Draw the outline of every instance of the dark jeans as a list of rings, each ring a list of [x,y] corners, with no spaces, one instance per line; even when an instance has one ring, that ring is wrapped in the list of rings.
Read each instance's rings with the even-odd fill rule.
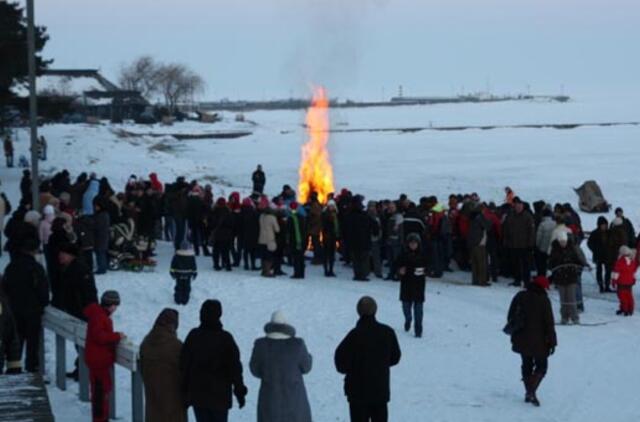
[[[176,279],[176,285],[174,291],[174,300],[176,304],[180,304],[185,305],[188,303],[190,295],[191,289],[191,277],[180,277]]]
[[[164,217],[164,239],[167,241],[173,241],[175,237],[176,231],[175,221],[173,217],[173,216],[168,215]]]
[[[612,270],[611,266],[603,262],[598,262],[596,265],[596,276],[597,282],[601,290],[610,288],[611,274]]]
[[[93,253],[93,249],[88,249],[90,250],[83,250],[82,253],[82,258],[84,262],[87,266],[89,270],[89,271],[93,272],[94,266]]]
[[[405,321],[410,325],[412,321],[412,315],[415,322],[414,327],[414,331],[416,335],[421,335],[423,330],[422,324],[423,322],[423,302],[404,302],[403,300],[402,304],[403,312],[405,317]],[[413,309],[413,315],[411,314]]]
[[[97,249],[93,252],[95,252],[97,269],[97,274],[103,274],[107,272],[108,266],[108,254],[107,250],[100,250]]]
[[[186,234],[186,220],[183,218],[174,218],[175,224],[175,228],[174,247],[176,250],[179,249],[182,242],[185,238]]]
[[[546,253],[539,251],[541,250],[536,249],[534,254],[535,258],[536,267],[538,276],[546,276],[548,268],[548,261],[549,257]]]
[[[530,257],[530,250],[525,248],[514,248],[510,250],[513,267],[514,275],[514,281],[517,285],[524,281],[525,286],[529,285],[530,279],[530,265],[529,261]]]
[[[257,269],[256,268],[256,263],[257,247],[249,248],[245,246],[242,251],[244,264],[245,268],[249,268],[253,270]]]
[[[293,271],[294,269],[293,277],[300,278],[304,278],[305,272],[304,251],[300,250],[292,250],[291,255],[293,263]]]
[[[228,422],[228,411],[226,410],[223,411],[204,408],[196,407],[193,408],[196,421],[199,422]]]
[[[200,248],[202,247],[203,251],[206,251],[206,240],[204,226],[203,222],[197,221],[189,221],[188,225],[191,235],[191,241],[193,245],[195,255],[200,255]]]
[[[445,263],[445,250],[443,241],[440,239],[432,239],[429,243],[429,249],[431,261],[430,269],[433,277],[441,277],[446,266]]]
[[[333,245],[329,244],[325,244],[323,247],[323,253],[324,269],[325,275],[331,274],[334,270],[335,256],[336,248],[334,243]]]
[[[229,242],[216,242],[214,245],[212,254],[214,267],[216,269],[221,269],[220,260],[225,269],[229,270],[231,269],[230,252],[230,246]]]
[[[353,251],[352,254],[354,277],[357,280],[363,280],[367,278],[370,272],[369,265],[370,252],[368,249],[363,251]]]
[[[527,378],[535,373],[543,376],[546,374],[548,366],[548,357],[542,357],[538,358],[522,355],[521,354],[522,363],[521,368],[523,380]]]
[[[320,240],[320,235],[310,235],[313,251],[313,258],[312,263],[314,264],[318,264],[323,263],[323,251],[322,244]]]
[[[489,261],[489,276],[493,282],[498,281],[499,271],[500,273],[499,252],[497,246],[487,246],[487,254]]]
[[[15,322],[20,345],[21,355],[22,357],[22,351],[26,342],[26,349],[25,370],[28,372],[37,372],[39,368],[39,352],[40,344],[41,322],[41,317],[38,315],[15,315]]]
[[[388,422],[388,413],[387,404],[363,404],[351,402],[349,403],[350,409],[350,416],[351,422]]]

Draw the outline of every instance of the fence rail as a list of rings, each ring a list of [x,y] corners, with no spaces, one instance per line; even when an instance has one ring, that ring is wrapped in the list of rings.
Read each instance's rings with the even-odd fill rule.
[[[52,331],[55,335],[55,363],[56,367],[55,376],[56,386],[61,390],[66,390],[66,343],[70,342],[75,345],[78,351],[79,383],[79,399],[84,402],[89,402],[89,376],[84,357],[84,351],[87,327],[87,323],[49,305],[45,310],[43,318],[43,339],[45,329]],[[131,379],[132,422],[144,422],[143,384],[139,364],[139,346],[123,340],[116,348],[116,364],[130,371]],[[113,390],[110,397],[110,419],[117,419],[116,406],[116,381],[114,368],[112,368]],[[44,342],[41,342],[42,346],[41,372],[44,376]]]

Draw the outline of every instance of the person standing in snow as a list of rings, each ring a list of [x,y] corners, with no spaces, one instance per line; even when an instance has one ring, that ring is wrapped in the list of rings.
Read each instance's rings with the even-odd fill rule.
[[[351,422],[385,422],[389,419],[387,405],[390,399],[390,367],[397,365],[401,357],[401,351],[394,331],[389,326],[379,323],[376,319],[377,304],[373,298],[365,296],[358,301],[357,311],[360,318],[354,329],[349,332],[336,349],[334,359],[336,368],[338,372],[345,375],[344,388],[349,404]]]
[[[556,227],[556,223],[552,217],[552,211],[546,207],[542,212],[542,218],[536,232],[536,248],[534,254],[537,271],[537,276],[546,276],[548,268],[549,252],[551,248],[552,235],[554,230]]]
[[[295,336],[296,332],[295,328],[289,325],[281,312],[277,311],[272,314],[271,321],[265,325],[264,329],[266,336],[255,341],[250,363],[250,369],[252,374],[261,380],[258,402],[258,422],[312,422],[311,412],[304,383],[303,376],[311,371],[312,365],[312,356],[308,353],[304,340]]]
[[[259,234],[258,241],[261,251],[261,255],[262,277],[273,277],[274,275],[272,269],[275,254],[277,247],[276,235],[280,232],[279,224],[274,212],[270,207],[267,198],[263,197],[260,202],[259,208],[261,211],[259,218]]]
[[[3,288],[13,313],[20,342],[20,354],[26,342],[26,357],[25,368],[27,372],[38,372],[41,363],[39,357],[40,343],[40,336],[42,325],[41,319],[45,308],[49,303],[49,288],[44,268],[37,261],[35,257],[38,250],[38,241],[34,238],[27,238],[20,243],[19,250],[11,258],[9,265],[5,268],[3,280]]]
[[[591,232],[587,242],[588,247],[592,253],[592,260],[596,267],[596,277],[599,287],[600,293],[612,292],[610,287],[612,268],[612,261],[608,255],[609,224],[605,217],[599,216],[597,222],[597,228]]]
[[[520,286],[523,281],[525,286],[530,282],[530,256],[535,244],[535,227],[534,220],[530,212],[525,209],[525,204],[516,196],[513,201],[513,209],[507,216],[503,224],[503,240],[505,248],[508,250],[513,263],[514,279],[512,286]]]
[[[337,213],[337,207],[334,200],[329,200],[324,210],[322,218],[322,239],[323,249],[324,271],[325,277],[335,277],[334,268],[336,249],[337,242],[341,239],[341,235],[339,219]]]
[[[243,199],[240,214],[242,231],[241,233],[242,253],[243,255],[244,269],[254,271],[258,269],[256,266],[256,259],[258,255],[258,239],[260,228],[259,219],[259,215],[251,198],[248,197]]]
[[[223,265],[226,271],[232,271],[230,255],[233,238],[233,217],[224,197],[219,197],[216,204],[209,217],[208,222],[211,232],[211,240],[213,244],[213,249],[212,256],[215,271],[221,271]],[[222,266],[220,264],[222,261]]]
[[[478,286],[489,286],[488,276],[489,274],[488,270],[487,245],[489,233],[491,228],[491,224],[483,215],[480,208],[477,208],[470,213],[470,226],[467,241],[467,246],[470,256],[472,275],[472,284]]]
[[[177,311],[166,307],[159,314],[152,329],[143,340],[140,346],[140,366],[145,389],[145,417],[147,422],[187,422],[188,418],[183,396],[180,390],[181,375],[179,366],[182,343],[177,336],[177,332],[179,321],[179,315]]]
[[[427,271],[427,262],[421,247],[421,241],[419,236],[415,233],[410,233],[407,237],[405,250],[400,256],[397,261],[398,273],[400,280],[400,298],[405,319],[404,329],[407,333],[411,329],[412,319],[414,322],[414,331],[417,338],[422,337],[423,325],[423,304],[425,300],[426,277]]]
[[[108,267],[109,229],[111,224],[109,214],[106,208],[106,199],[97,197],[94,201],[94,213],[93,217],[94,223],[94,250],[96,259],[97,269],[96,274],[106,274]]]
[[[92,174],[89,181],[86,189],[82,197],[82,214],[88,216],[93,216],[94,212],[94,208],[93,203],[94,199],[98,196],[100,186],[100,182],[96,179],[96,175]]]
[[[5,157],[6,159],[6,166],[11,169],[14,165],[14,149],[13,142],[10,135],[7,133],[4,138],[4,142],[3,144]]]
[[[222,315],[222,304],[217,300],[206,300],[202,305],[200,312],[200,326],[191,330],[184,343],[180,357],[180,370],[182,374],[182,381],[181,390],[185,399],[187,406],[193,406],[197,422],[226,422],[228,418],[228,412],[232,405],[232,393],[236,398],[241,409],[244,407],[247,390],[242,378],[242,364],[240,360],[240,352],[232,335],[223,329],[220,319]]]
[[[176,304],[186,305],[189,300],[191,289],[191,282],[197,278],[197,265],[193,250],[187,241],[183,241],[182,246],[176,251],[171,263],[170,274],[176,283],[174,291],[174,300]]]
[[[552,243],[552,249],[550,259],[550,263],[552,275],[552,280],[559,292],[561,307],[561,324],[566,324],[570,321],[575,324],[579,323],[577,296],[577,284],[581,269],[583,265],[574,245],[570,240],[566,233],[561,233],[558,239]]]
[[[521,355],[522,364],[521,368],[522,378],[525,388],[525,402],[541,406],[536,394],[539,386],[547,371],[548,365],[548,357],[554,353],[557,343],[553,314],[551,304],[546,292],[549,288],[549,280],[543,276],[536,276],[526,289],[516,294],[511,303],[508,314],[508,320],[516,330],[511,333],[512,350]]]
[[[352,208],[348,220],[350,235],[350,248],[352,256],[354,276],[352,280],[359,281],[369,281],[368,276],[370,272],[370,258],[372,245],[371,240],[371,223],[369,217],[364,211],[361,197],[356,196],[352,202]]]
[[[259,164],[253,174],[252,173],[253,192],[256,193],[262,194],[266,183],[266,178],[265,174],[262,169],[262,166]]]
[[[618,207],[615,211],[615,217],[621,221],[621,225],[626,236],[627,241],[626,245],[630,248],[637,246],[634,244],[636,236],[635,233],[635,229],[633,225],[629,219],[624,216],[624,212],[622,208]],[[612,227],[614,226],[617,221],[615,219],[612,223]]]
[[[289,206],[291,212],[288,218],[287,228],[288,234],[289,251],[291,255],[294,273],[290,278],[297,279],[303,279],[305,274],[305,259],[304,255],[306,248],[306,239],[307,241],[305,222],[304,218],[298,214],[298,202],[292,201]]]
[[[4,293],[0,279],[0,375],[4,373],[9,374],[18,374],[22,372],[20,339],[15,324],[15,320],[7,299]],[[6,363],[6,372],[5,369],[5,361]]]
[[[92,418],[93,422],[107,422],[109,418],[109,398],[113,388],[113,381],[111,377],[111,370],[116,360],[116,347],[126,336],[119,332],[114,332],[111,317],[120,304],[120,297],[117,291],[109,290],[103,293],[100,304],[92,303],[85,308],[84,313],[88,320],[85,347],[85,361],[89,370],[89,376],[91,387],[91,396]]]
[[[612,281],[613,287],[617,289],[618,296],[620,305],[619,310],[615,313],[618,315],[631,316],[634,312],[634,299],[632,289],[636,281],[635,274],[638,269],[639,263],[636,250],[624,245],[620,247],[619,257],[614,266],[612,274]]]

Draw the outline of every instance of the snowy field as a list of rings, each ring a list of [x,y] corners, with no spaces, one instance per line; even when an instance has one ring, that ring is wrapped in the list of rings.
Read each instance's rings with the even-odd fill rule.
[[[630,422],[640,421],[640,407],[636,402],[640,361],[640,316],[622,319],[614,315],[617,305],[614,295],[598,295],[592,274],[584,275],[586,310],[581,321],[597,325],[558,327],[559,344],[539,393],[542,407],[537,409],[524,404],[518,356],[510,351],[509,339],[501,331],[514,289],[506,287],[506,279],[486,290],[468,286],[469,277],[462,273],[449,274],[444,281],[428,281],[424,339],[417,340],[402,331],[402,314],[398,297],[398,284],[388,282],[352,283],[350,268],[338,268],[338,279],[326,280],[318,267],[309,267],[306,280],[264,279],[251,272],[213,273],[211,262],[202,256],[189,305],[180,308],[180,339],[198,324],[199,306],[207,298],[219,298],[224,306],[223,324],[237,339],[244,364],[248,363],[254,339],[263,335],[262,328],[274,310],[281,308],[315,357],[313,370],[305,379],[315,421],[328,422],[349,420],[340,376],[332,366],[335,347],[357,319],[355,304],[360,295],[371,294],[379,303],[378,319],[396,328],[403,354],[400,364],[392,369],[390,421],[584,422],[610,420]],[[478,192],[483,199],[501,201],[506,184],[524,199],[578,203],[572,188],[591,178],[599,182],[609,202],[624,207],[628,217],[640,226],[640,201],[637,184],[640,126],[563,129],[511,129],[451,131],[334,133],[329,140],[337,189],[347,187],[372,199],[395,198],[402,191],[414,198],[434,193],[443,201],[450,192]],[[119,189],[130,175],[157,172],[164,182],[181,175],[213,182],[216,195],[237,190],[248,192],[251,172],[261,162],[267,174],[267,191],[273,195],[286,183],[296,186],[301,144],[305,141],[303,111],[246,112],[246,118],[256,124],[234,124],[233,114],[225,113],[224,130],[248,129],[254,134],[238,139],[176,141],[168,137],[117,137],[117,128],[144,133],[198,133],[218,130],[215,124],[183,123],[168,128],[123,126],[53,125],[40,128],[49,141],[49,159],[42,167],[48,173],[68,167],[74,173],[89,170],[108,176]],[[337,110],[331,113],[334,129],[387,128],[428,126],[554,123],[620,122],[640,120],[638,103],[590,99],[568,103],[508,103]],[[163,307],[172,306],[173,284],[168,275],[171,247],[162,241],[159,246],[159,265],[153,274],[110,273],[97,279],[98,290],[118,289],[124,301],[114,317],[116,330],[124,331],[135,344],[140,342]],[[67,392],[48,389],[59,421],[89,420],[89,406],[77,402],[77,386],[72,383]],[[249,393],[245,410],[232,409],[231,421],[254,421],[259,383],[245,370]],[[129,372],[117,369],[118,414],[123,422],[130,419]],[[0,168],[3,189],[16,201],[20,170]],[[27,154],[26,132],[20,132],[15,155]],[[593,228],[596,216],[582,215],[586,231]],[[559,309],[556,291],[550,295],[557,316]],[[53,351],[53,338],[48,336],[48,350]],[[74,356],[68,346],[69,363]],[[51,360],[47,369],[53,378]]]

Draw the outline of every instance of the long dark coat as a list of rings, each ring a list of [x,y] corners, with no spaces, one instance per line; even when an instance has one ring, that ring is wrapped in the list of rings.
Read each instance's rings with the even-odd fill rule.
[[[311,412],[303,379],[303,374],[310,372],[312,365],[312,357],[308,352],[302,339],[294,337],[295,333],[291,326],[270,323],[264,328],[268,335],[255,341],[250,363],[250,369],[253,375],[261,380],[260,390],[258,400],[257,422],[311,422]],[[288,338],[269,338],[270,333],[286,334]]]
[[[583,264],[582,260],[578,254],[573,244],[567,244],[566,248],[561,247],[558,241],[553,241],[549,262],[552,272],[552,280],[554,284],[564,286],[577,283]]]
[[[425,296],[426,277],[427,267],[427,262],[419,249],[414,252],[409,250],[404,251],[398,259],[396,263],[396,268],[405,268],[405,274],[401,276],[400,283],[400,300],[404,302],[425,302]]]
[[[401,355],[400,348],[394,331],[389,327],[376,321],[375,317],[363,316],[358,322],[355,328],[348,333],[336,350],[334,359],[337,371],[345,375],[344,390],[349,402],[368,405],[385,404],[390,400],[390,367],[399,363]]]
[[[187,422],[187,409],[180,388],[180,374],[179,365],[182,342],[177,338],[175,328],[159,324],[158,321],[140,345],[140,351],[142,375],[145,387],[145,422]]]
[[[98,302],[96,285],[92,272],[82,260],[76,257],[68,266],[61,269],[60,275],[61,307],[64,311],[77,318],[85,320],[84,310],[89,304]]]
[[[242,206],[240,215],[242,220],[242,241],[243,247],[249,250],[253,250],[257,247],[260,228],[259,221],[259,215],[253,206]]]
[[[551,304],[545,290],[535,284],[531,284],[527,290],[517,293],[513,300],[509,309],[509,319],[513,318],[517,308],[519,305],[523,316],[524,324],[524,328],[514,334],[511,338],[512,346],[512,350],[517,353],[530,357],[542,358],[548,356],[550,348],[556,347],[557,342],[554,319]]]
[[[219,320],[204,309],[201,313],[201,325],[190,332],[185,340],[180,359],[180,368],[183,375],[182,384],[182,391],[188,405],[192,406],[221,411],[227,410],[232,407],[232,390],[236,397],[246,395],[246,388],[243,383],[242,368],[239,350],[231,334],[223,329]]]

